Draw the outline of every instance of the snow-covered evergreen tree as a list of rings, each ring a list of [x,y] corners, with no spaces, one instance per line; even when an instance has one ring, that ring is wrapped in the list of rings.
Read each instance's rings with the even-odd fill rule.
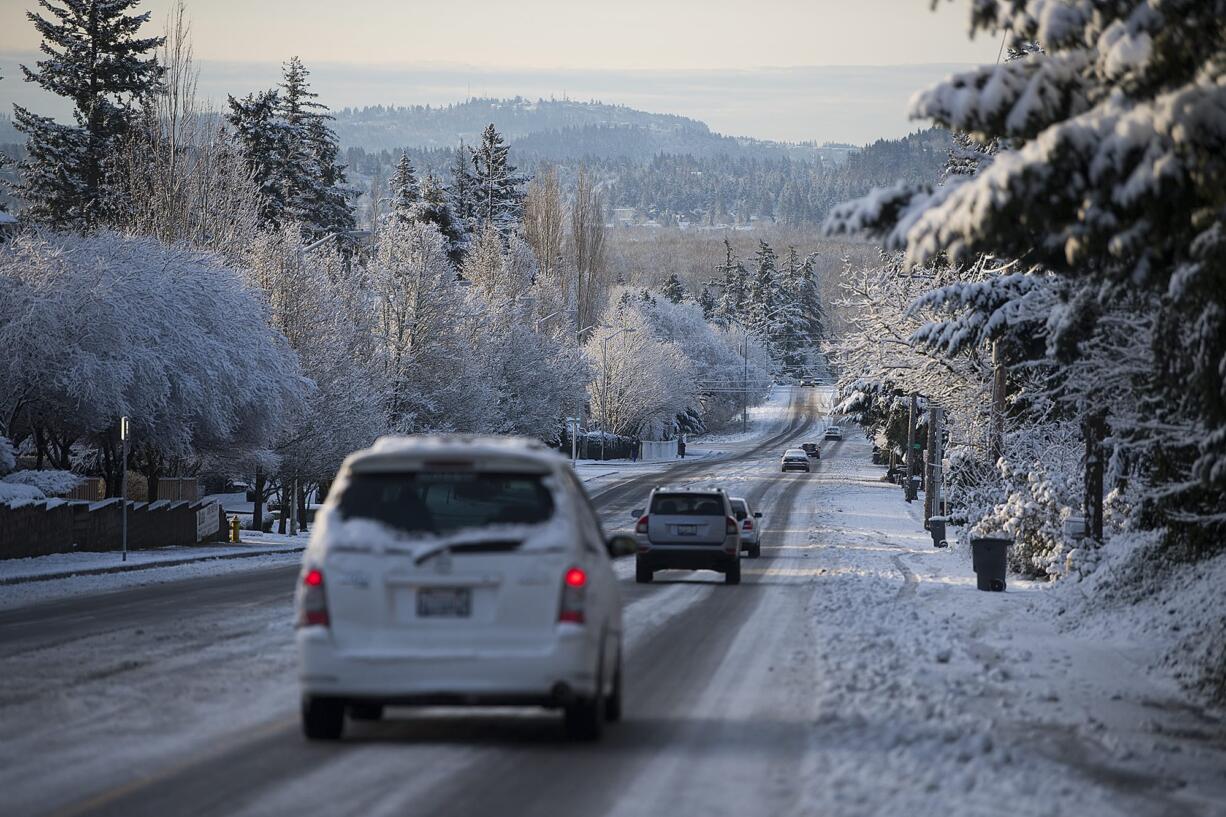
[[[448,188],[449,203],[457,228],[462,236],[463,247],[466,251],[469,237],[474,234],[476,221],[476,199],[475,182],[471,168],[469,149],[461,142],[455,152],[449,171],[450,176]]]
[[[773,356],[779,357],[779,344],[787,318],[785,306],[779,285],[776,253],[765,241],[760,240],[758,250],[754,258],[754,269],[746,303],[744,325],[767,344]]]
[[[447,242],[449,260],[458,268],[463,258],[465,243],[465,235],[451,208],[446,191],[434,175],[427,175],[421,184],[419,199],[416,203],[412,211],[410,220],[416,223],[429,224],[436,228]]]
[[[150,53],[162,43],[162,38],[137,36],[150,13],[129,14],[140,0],[59,0],[59,5],[39,0],[43,13],[29,12],[27,16],[43,39],[41,47],[46,58],[38,61],[34,70],[21,65],[26,80],[72,102],[75,125],[62,124],[15,104],[15,127],[27,137],[26,158],[19,164],[20,178],[14,193],[29,204],[28,217],[56,227],[91,227],[102,221],[111,205],[107,185],[107,165],[118,140],[134,121],[136,104],[159,89],[163,70]]]
[[[945,252],[956,265],[970,266],[980,255],[1026,260],[1039,283],[1047,275],[1058,276],[1068,300],[1054,299],[1047,317],[1049,354],[1062,366],[1086,357],[1113,322],[1125,320],[1141,331],[1154,319],[1152,367],[1141,395],[1151,414],[1137,425],[1119,417],[1114,437],[1131,440],[1132,456],[1145,463],[1147,478],[1159,486],[1143,504],[1139,519],[1166,528],[1185,555],[1219,551],[1226,519],[1226,392],[1221,374],[1226,365],[1226,212],[1221,207],[1221,179],[1226,177],[1226,72],[1226,42],[1219,22],[1226,13],[1222,2],[1142,4],[1092,0],[1057,5],[1040,0],[987,1],[972,6],[972,29],[1006,33],[1021,58],[959,74],[913,98],[912,114],[967,133],[983,145],[999,139],[1003,147],[989,167],[974,175],[955,178],[936,190],[899,185],[837,210],[830,223],[834,229],[865,229],[905,252],[909,263],[926,264]],[[1126,360],[1094,370],[1104,379],[1126,367]],[[993,289],[1020,283],[1002,276]]]
[[[736,258],[729,240],[725,238],[725,263],[716,269],[722,276],[718,306],[715,311],[715,320],[725,326],[743,323],[749,294],[749,274],[742,261]]]
[[[491,225],[505,237],[522,221],[523,186],[527,180],[516,173],[516,167],[511,165],[508,158],[509,149],[492,123],[485,128],[480,145],[470,149],[472,169],[472,192],[474,203],[474,215],[477,229],[482,230]]]
[[[391,204],[392,216],[402,220],[412,219],[422,196],[413,166],[406,152],[402,152],[395,171],[390,181]]]
[[[675,304],[679,304],[686,299],[686,292],[684,286],[681,282],[676,273],[671,273],[660,288],[660,292],[666,299]]]
[[[288,184],[284,171],[284,156],[288,148],[284,131],[277,118],[277,91],[270,90],[251,94],[240,100],[229,96],[227,120],[253,179],[259,188],[261,227],[278,229],[286,218]]]

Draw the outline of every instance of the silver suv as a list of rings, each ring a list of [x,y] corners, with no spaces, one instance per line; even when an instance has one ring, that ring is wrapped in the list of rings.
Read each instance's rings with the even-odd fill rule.
[[[636,559],[636,581],[642,583],[652,582],[654,571],[664,569],[711,570],[723,573],[726,585],[740,584],[740,530],[729,497],[721,488],[707,490],[656,488],[651,492],[647,509],[635,509],[632,513],[637,519],[635,532],[638,548]]]

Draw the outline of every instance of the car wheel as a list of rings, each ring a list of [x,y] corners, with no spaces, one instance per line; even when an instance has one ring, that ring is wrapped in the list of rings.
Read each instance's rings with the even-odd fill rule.
[[[343,734],[345,707],[339,699],[314,697],[303,697],[301,709],[301,719],[304,735],[310,740],[338,740]]]
[[[749,557],[756,559],[760,557],[760,544],[754,544],[749,550]]]
[[[564,708],[564,724],[567,735],[573,740],[596,741],[601,737],[605,715],[603,688],[603,670],[598,670],[594,696],[589,698],[578,697]]]
[[[615,672],[613,680],[613,689],[605,700],[604,711],[604,716],[607,722],[617,722],[621,720],[622,714],[622,654],[619,646]]]
[[[738,585],[741,580],[741,569],[740,560],[736,559],[725,571],[725,585]]]
[[[637,583],[651,583],[653,580],[653,570],[640,560],[636,562],[635,579]]]
[[[384,706],[379,703],[363,703],[361,704],[354,704],[349,707],[349,715],[353,720],[368,721],[377,721],[382,718],[384,711]]]

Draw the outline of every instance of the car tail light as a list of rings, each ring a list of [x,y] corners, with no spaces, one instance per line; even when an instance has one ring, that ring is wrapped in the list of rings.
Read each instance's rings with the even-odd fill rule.
[[[649,516],[645,515],[638,520],[635,529],[636,534],[641,534],[646,535],[648,532],[648,526]]]
[[[588,578],[586,572],[578,567],[571,567],[564,574],[558,621],[568,623],[583,624],[585,620],[584,608]]]
[[[752,520],[746,518],[743,524],[743,529],[747,531],[753,531],[753,525]]]
[[[726,534],[738,534],[739,530],[737,520],[733,517],[726,517]]]
[[[296,626],[300,627],[309,626],[330,626],[330,620],[328,612],[323,572],[316,568],[312,568],[303,573],[301,585],[298,590],[298,612]]]

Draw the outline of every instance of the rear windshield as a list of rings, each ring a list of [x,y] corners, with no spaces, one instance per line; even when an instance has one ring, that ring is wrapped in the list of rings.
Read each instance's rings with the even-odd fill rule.
[[[725,512],[722,498],[707,494],[662,493],[653,496],[649,513],[663,515],[680,515],[723,516]]]
[[[406,533],[447,534],[456,530],[508,524],[539,524],[551,519],[554,511],[554,498],[540,475],[523,474],[434,472],[353,474],[339,498],[338,509],[343,519],[358,518],[374,520]]]
[[[747,518],[748,514],[747,506],[745,502],[737,500],[731,500],[731,505],[735,516],[738,520],[742,521]]]

